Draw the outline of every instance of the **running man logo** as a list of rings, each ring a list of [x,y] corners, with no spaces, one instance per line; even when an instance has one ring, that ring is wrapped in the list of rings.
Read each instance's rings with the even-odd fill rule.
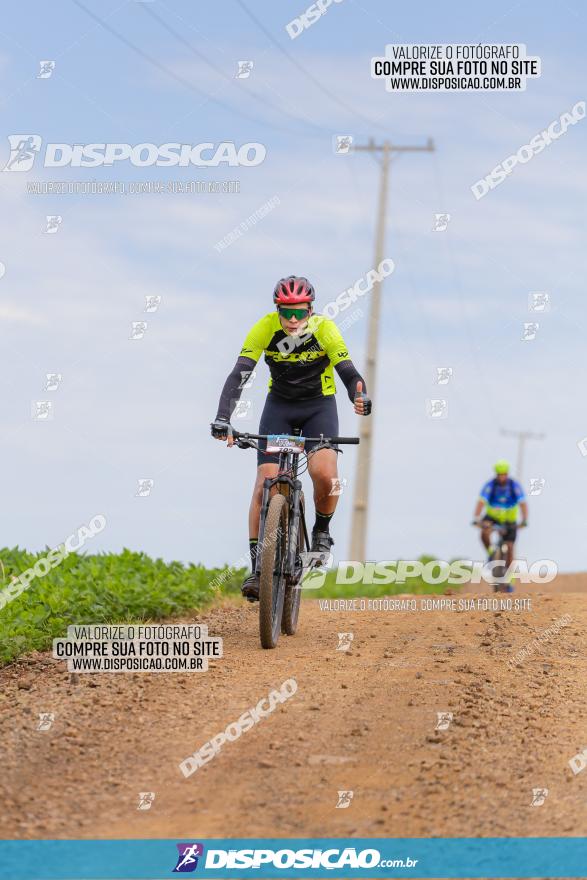
[[[340,496],[343,492],[347,484],[347,478],[331,478],[332,487],[329,493],[330,496]]]
[[[14,134],[8,136],[11,154],[2,171],[31,171],[36,157],[40,150],[42,139],[40,135],[20,135]]]
[[[244,419],[247,418],[252,405],[252,400],[242,400],[237,401],[236,405],[233,411],[233,418],[240,418]]]
[[[435,382],[439,385],[448,385],[453,375],[453,367],[436,367],[436,377]]]
[[[550,294],[546,292],[531,292],[528,296],[528,305],[529,311],[543,312],[550,311]]]
[[[33,420],[40,421],[45,421],[53,419],[53,403],[50,401],[33,401],[31,407],[31,413]]]
[[[250,77],[254,63],[253,61],[237,61],[238,67],[236,78],[245,79]]]
[[[437,712],[437,722],[435,730],[439,731],[443,731],[448,729],[453,719],[453,713],[449,712]]]
[[[338,644],[336,650],[348,652],[351,648],[354,637],[354,632],[348,632],[344,633],[338,632]]]
[[[136,321],[131,323],[131,331],[129,339],[134,340],[138,340],[143,339],[147,329],[147,322],[143,321]]]
[[[548,789],[536,788],[532,788],[532,800],[530,806],[540,806],[544,804],[545,800],[548,795]]]
[[[302,562],[302,573],[299,585],[299,589],[319,589],[324,585],[328,568],[332,566],[334,557],[332,553],[328,554],[317,551],[305,551],[300,553],[300,557]]]
[[[240,371],[241,379],[239,386],[239,389],[243,389],[250,388],[253,384],[254,380],[256,376],[256,370],[247,371]]]
[[[203,855],[204,849],[203,845],[199,843],[180,843],[176,845],[179,853],[176,865],[172,872],[194,872],[198,864],[198,859]]]
[[[336,805],[336,808],[344,809],[349,807],[353,798],[354,793],[351,789],[347,791],[338,791],[338,801]]]
[[[350,135],[336,135],[333,143],[334,149],[335,154],[340,155],[345,155],[349,153],[352,149],[353,137]]]
[[[432,419],[444,419],[448,417],[448,401],[445,399],[427,399],[426,406],[428,417]]]
[[[56,62],[51,60],[43,60],[39,62],[40,66],[40,70],[38,74],[36,78],[47,79],[51,77],[56,65]]]
[[[536,322],[525,322],[523,326],[522,341],[530,341],[535,339],[540,325]]]
[[[62,374],[58,373],[47,373],[45,385],[43,390],[48,391],[56,391],[59,387],[62,380]]]
[[[46,226],[45,230],[44,230],[46,234],[56,234],[62,222],[62,215],[46,215]]]
[[[39,713],[39,722],[36,729],[39,731],[45,731],[50,729],[55,718],[55,713]]]
[[[435,213],[434,218],[435,216],[434,225],[431,231],[445,231],[447,228],[451,218],[451,215],[447,213]]]
[[[545,486],[546,482],[544,478],[531,478],[530,483],[529,494],[532,496],[537,496],[541,494]]]
[[[149,810],[154,802],[155,796],[155,792],[139,792],[139,800],[137,810]]]
[[[156,312],[160,304],[162,299],[160,295],[145,295],[145,312],[151,313]]]

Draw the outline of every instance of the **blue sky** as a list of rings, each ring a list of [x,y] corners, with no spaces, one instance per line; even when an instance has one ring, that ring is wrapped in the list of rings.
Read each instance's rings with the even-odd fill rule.
[[[261,26],[234,0],[213,4],[82,1],[101,23],[74,2],[13,6],[0,25],[1,111],[0,163],[6,163],[10,133],[38,133],[46,143],[260,142],[267,150],[265,162],[253,168],[148,168],[42,169],[0,175],[4,211],[0,220],[0,332],[6,367],[2,373],[4,486],[3,543],[37,549],[57,543],[98,512],[108,524],[91,549],[140,548],[153,555],[216,564],[234,561],[246,550],[246,512],[254,475],[254,455],[224,448],[207,436],[220,390],[251,324],[270,309],[275,280],[292,272],[309,276],[323,305],[372,268],[378,166],[366,154],[334,155],[331,138],[338,133],[420,145],[433,136],[437,152],[404,155],[392,164],[385,250],[397,268],[384,285],[379,372],[374,397],[375,436],[368,558],[390,559],[430,552],[445,558],[478,555],[477,536],[468,525],[478,490],[498,456],[515,460],[515,442],[500,436],[500,427],[544,432],[546,439],[528,443],[523,477],[545,479],[543,494],[530,500],[530,527],[520,540],[520,553],[530,559],[553,558],[562,570],[584,569],[584,498],[587,464],[576,444],[587,435],[584,274],[585,120],[579,123],[478,202],[470,185],[584,98],[584,11],[578,4],[425,4],[397,6],[372,0],[342,0],[292,42],[284,27],[306,4],[245,1]],[[390,93],[370,75],[370,60],[389,43],[521,42],[542,59],[542,74],[519,93]],[[240,194],[31,195],[26,181],[93,181],[240,180]],[[355,452],[350,450],[340,464],[348,483],[333,524],[338,559],[347,554]],[[520,339],[530,291],[549,291],[552,304],[532,342]],[[213,246],[274,195],[280,202],[268,216],[220,254]],[[266,389],[267,367],[262,363],[250,393],[251,415],[239,425],[256,429]],[[365,362],[366,319],[362,317],[344,335],[360,370]],[[45,424],[31,419],[31,401],[52,400],[55,418]],[[338,397],[342,431],[355,433],[356,421],[344,390]],[[428,419],[426,398],[447,397],[448,419]],[[453,366],[453,380],[442,392],[433,382],[437,366]],[[64,217],[57,235],[44,235],[46,214]],[[234,79],[238,60],[255,62],[249,80]],[[446,232],[431,232],[436,212],[452,215]],[[131,321],[149,323],[143,340],[129,340]],[[58,391],[43,391],[46,372],[63,374]],[[40,59],[57,61],[50,79],[37,79]],[[134,497],[141,477],[155,480],[150,497]],[[157,313],[144,314],[147,295],[162,297]]]

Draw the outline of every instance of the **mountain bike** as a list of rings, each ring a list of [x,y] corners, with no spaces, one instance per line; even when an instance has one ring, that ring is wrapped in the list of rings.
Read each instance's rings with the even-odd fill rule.
[[[494,592],[503,592],[512,593],[514,589],[511,583],[504,583],[503,579],[506,573],[507,545],[504,538],[509,528],[505,525],[501,525],[498,523],[490,523],[490,545],[488,551],[488,562],[492,563],[492,574],[497,580],[491,585]],[[482,520],[476,524],[478,528],[482,529],[485,521]],[[518,528],[523,528],[521,524]]]
[[[311,553],[305,514],[305,506],[300,475],[305,471],[300,468],[300,456],[304,456],[307,468],[307,458],[320,449],[346,444],[359,444],[359,437],[328,437],[304,438],[298,429],[291,435],[282,434],[262,435],[239,432],[233,429],[232,435],[238,447],[258,449],[259,440],[267,440],[266,452],[279,454],[278,474],[273,478],[266,478],[263,487],[255,573],[259,576],[259,622],[261,646],[266,649],[275,648],[281,632],[290,636],[295,634],[299,617],[302,578],[308,570],[325,564],[324,554]],[[306,441],[316,442],[316,446],[306,454],[305,450]]]

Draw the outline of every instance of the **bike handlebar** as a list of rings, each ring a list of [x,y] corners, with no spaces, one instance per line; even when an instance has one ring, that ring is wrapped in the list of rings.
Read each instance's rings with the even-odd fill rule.
[[[305,441],[318,442],[324,442],[343,445],[344,444],[350,445],[351,444],[355,445],[360,443],[360,438],[356,437],[327,437],[323,435],[317,437],[305,437]],[[256,440],[267,439],[269,435],[262,435],[247,433],[242,433],[233,428],[232,435],[235,440],[241,439],[246,440]]]
[[[323,440],[331,443],[336,444],[358,445],[360,442],[360,438],[356,437],[334,437],[330,438],[305,438],[312,441],[324,439]]]

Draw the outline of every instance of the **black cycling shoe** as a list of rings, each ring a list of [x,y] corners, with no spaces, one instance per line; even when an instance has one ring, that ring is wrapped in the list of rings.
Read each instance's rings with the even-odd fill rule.
[[[330,555],[330,550],[334,542],[332,538],[328,532],[312,530],[312,539],[311,552],[318,552],[323,554]]]
[[[248,576],[243,583],[241,589],[242,595],[251,602],[259,601],[259,577],[253,573]]]

